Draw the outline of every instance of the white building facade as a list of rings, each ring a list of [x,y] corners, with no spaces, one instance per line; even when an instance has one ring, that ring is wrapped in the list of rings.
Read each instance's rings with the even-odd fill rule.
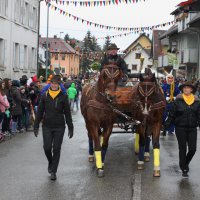
[[[134,73],[139,72],[141,64],[140,58],[143,57],[144,59],[143,64],[143,68],[151,68],[152,66],[152,60],[149,59],[150,55],[150,50],[147,50],[143,48],[142,47],[139,43],[138,45],[136,45],[134,49],[132,49],[129,53],[125,55],[124,59],[127,65],[130,72],[130,73]]]
[[[33,76],[37,71],[37,62],[38,30],[39,0],[0,0],[0,62],[0,77],[3,78],[19,79],[23,75],[27,75],[27,77]]]

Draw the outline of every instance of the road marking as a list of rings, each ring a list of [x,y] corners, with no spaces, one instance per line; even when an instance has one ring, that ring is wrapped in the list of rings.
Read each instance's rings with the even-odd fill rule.
[[[133,193],[132,200],[141,200],[141,174],[135,174],[134,178],[132,179],[134,179],[133,188],[132,187]]]

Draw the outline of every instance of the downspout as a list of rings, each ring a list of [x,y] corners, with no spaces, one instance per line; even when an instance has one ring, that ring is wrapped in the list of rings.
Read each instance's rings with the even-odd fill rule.
[[[198,50],[197,49],[198,53],[198,59],[197,63],[198,71],[197,77],[199,80],[200,76],[200,31],[198,34],[198,48],[197,46]]]
[[[39,0],[38,11],[38,33],[37,48],[37,62],[36,60],[37,66],[37,76],[39,79],[39,41],[40,27],[40,10],[41,4],[40,6],[41,1],[42,1],[44,0]]]

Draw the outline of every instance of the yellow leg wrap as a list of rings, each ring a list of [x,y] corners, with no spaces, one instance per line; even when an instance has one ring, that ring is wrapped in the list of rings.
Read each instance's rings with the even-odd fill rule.
[[[102,160],[101,151],[95,151],[96,163],[96,167],[99,169],[103,168],[102,167]]]
[[[137,133],[135,133],[135,153],[139,153],[139,134]]]
[[[103,141],[104,139],[102,135],[100,135],[100,144],[102,147]]]
[[[154,167],[159,167],[160,165],[160,149],[156,149],[152,150],[154,151]]]

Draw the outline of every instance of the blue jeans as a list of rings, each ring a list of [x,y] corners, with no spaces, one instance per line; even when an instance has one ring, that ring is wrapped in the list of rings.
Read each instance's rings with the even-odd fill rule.
[[[73,110],[74,108],[74,99],[69,99],[70,109]]]
[[[26,108],[23,110],[24,124],[26,130],[27,130],[29,126],[30,120],[29,122],[30,116],[30,112],[28,108]]]

